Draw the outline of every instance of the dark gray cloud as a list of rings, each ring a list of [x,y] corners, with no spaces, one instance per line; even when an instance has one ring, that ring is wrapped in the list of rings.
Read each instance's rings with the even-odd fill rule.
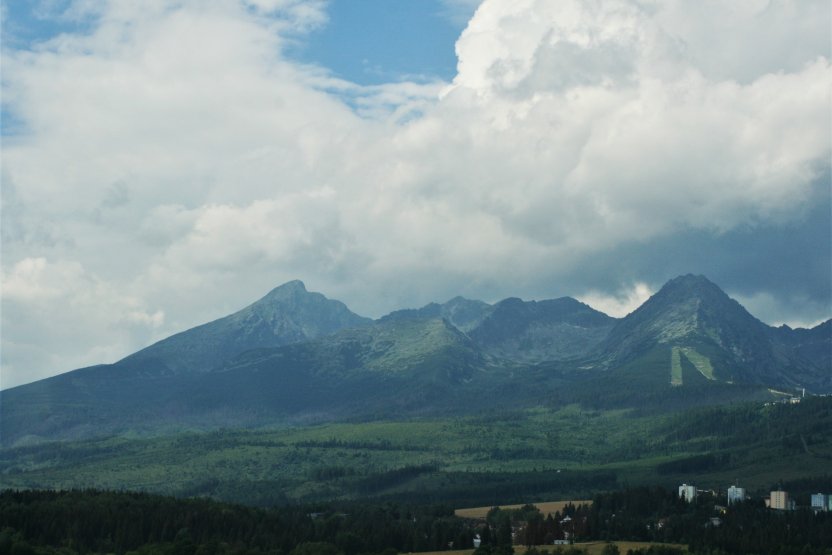
[[[584,261],[578,270],[564,280],[564,288],[579,291],[583,288],[595,289],[613,295],[633,283],[645,282],[655,289],[671,278],[686,273],[703,274],[743,302],[754,315],[768,323],[798,322],[809,323],[832,317],[832,204],[829,175],[817,180],[814,196],[801,217],[782,223],[763,222],[757,225],[748,225],[719,234],[701,230],[687,230],[656,238],[644,243],[620,245]],[[781,300],[776,303],[754,298],[760,295],[767,295]]]
[[[814,196],[801,217],[782,223],[763,222],[757,225],[748,225],[722,233],[715,233],[704,230],[684,230],[642,242],[623,243],[582,258],[566,270],[555,267],[548,272],[507,280],[466,283],[462,276],[453,284],[460,289],[444,288],[431,299],[429,291],[418,297],[418,302],[431,300],[440,301],[458,294],[493,301],[509,296],[537,299],[565,296],[584,296],[590,291],[613,298],[628,294],[637,283],[645,284],[654,292],[670,279],[686,273],[702,274],[743,303],[752,314],[771,325],[779,325],[785,322],[809,324],[832,317],[832,202],[827,175],[817,181]]]

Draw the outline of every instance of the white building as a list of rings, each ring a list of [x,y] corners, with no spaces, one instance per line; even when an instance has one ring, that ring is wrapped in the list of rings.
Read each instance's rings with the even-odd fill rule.
[[[727,498],[728,505],[744,501],[746,498],[746,493],[745,488],[734,486],[728,487]]]
[[[770,492],[770,501],[769,505],[771,509],[784,510],[794,510],[794,502],[790,500],[788,492],[779,490]]]
[[[688,503],[692,502],[696,497],[696,488],[692,485],[682,484],[678,490],[678,495],[680,499],[685,499]]]
[[[819,493],[811,495],[811,508],[816,511],[828,511],[832,505],[832,495]]]

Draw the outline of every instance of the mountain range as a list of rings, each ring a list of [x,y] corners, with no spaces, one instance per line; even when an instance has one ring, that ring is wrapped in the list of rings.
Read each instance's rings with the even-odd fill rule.
[[[768,394],[769,389],[832,393],[832,319],[812,329],[773,328],[758,320],[704,276],[686,275],[673,279],[635,311],[623,318],[612,318],[570,297],[531,302],[512,297],[493,304],[457,297],[445,303],[394,312],[377,320],[360,317],[340,302],[306,290],[302,281],[288,282],[239,312],[169,337],[115,363],[84,368],[0,392],[0,429],[3,447],[53,439],[73,439],[112,434],[158,434],[166,432],[399,416],[462,413],[502,406],[533,406],[543,403],[583,401],[611,406],[636,406],[650,399],[686,403],[741,399]]]

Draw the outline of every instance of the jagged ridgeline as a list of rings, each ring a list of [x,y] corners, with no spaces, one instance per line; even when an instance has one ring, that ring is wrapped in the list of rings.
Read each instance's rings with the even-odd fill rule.
[[[52,439],[75,439],[108,434],[160,434],[179,431],[432,415],[462,415],[484,410],[546,406],[578,402],[599,407],[634,407],[657,410],[771,397],[770,388],[790,394],[803,387],[811,393],[832,393],[832,321],[809,330],[767,327],[705,277],[688,275],[673,279],[636,311],[621,319],[612,318],[570,297],[530,302],[512,298],[493,304],[457,297],[443,304],[432,303],[420,309],[397,311],[376,321],[354,314],[342,303],[311,292],[299,281],[288,282],[239,312],[170,337],[114,363],[85,368],[0,392],[0,422],[4,447]]]

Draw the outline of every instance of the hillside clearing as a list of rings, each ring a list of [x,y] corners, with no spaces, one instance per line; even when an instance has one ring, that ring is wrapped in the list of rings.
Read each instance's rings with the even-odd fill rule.
[[[681,359],[679,347],[673,346],[671,353],[671,377],[670,382],[672,386],[678,386],[683,384],[682,374]]]
[[[681,350],[684,355],[703,376],[709,380],[715,380],[714,370],[708,358],[689,347],[686,347],[681,349]]]

